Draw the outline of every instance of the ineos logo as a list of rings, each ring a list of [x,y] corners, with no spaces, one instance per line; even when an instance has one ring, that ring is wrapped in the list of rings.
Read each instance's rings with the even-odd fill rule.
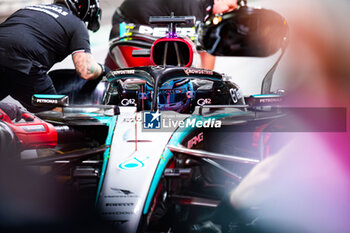
[[[135,99],[122,99],[121,103],[123,106],[134,105],[135,103]]]
[[[206,104],[211,104],[212,102],[213,101],[209,98],[203,99],[205,98],[200,98],[202,99],[198,99],[197,104],[200,106],[202,106]]]

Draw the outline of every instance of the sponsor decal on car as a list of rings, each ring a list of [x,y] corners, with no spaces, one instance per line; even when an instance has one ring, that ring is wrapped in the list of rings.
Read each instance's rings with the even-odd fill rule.
[[[184,69],[184,71],[187,75],[196,74],[211,75],[215,74],[213,72],[213,71],[197,69]]]
[[[233,102],[233,103],[237,103],[241,97],[242,97],[240,93],[237,89],[233,88],[231,88],[230,91],[231,98]]]
[[[121,102],[122,105],[125,106],[131,105],[135,105],[135,99],[122,99]]]
[[[209,98],[207,98],[203,99],[205,98],[201,98],[197,100],[197,104],[200,106],[203,106],[207,104],[211,104],[212,102],[213,101]]]
[[[151,35],[155,37],[164,37],[166,36],[168,32],[168,28],[166,27],[155,27],[153,28],[149,26],[141,25],[138,32],[142,34],[146,34]],[[191,39],[196,37],[196,31],[194,27],[176,27],[176,34],[182,36],[187,36]]]
[[[118,167],[123,170],[134,170],[139,169],[145,166],[144,162],[150,158],[149,156],[139,155],[141,156],[136,156],[132,158],[127,160],[124,162],[120,163]]]
[[[135,74],[135,70],[120,70],[118,71],[113,71],[113,75],[122,75],[131,74]]]
[[[204,137],[203,135],[205,134],[202,132],[192,138],[187,142],[187,148],[190,149],[194,146],[203,141]]]

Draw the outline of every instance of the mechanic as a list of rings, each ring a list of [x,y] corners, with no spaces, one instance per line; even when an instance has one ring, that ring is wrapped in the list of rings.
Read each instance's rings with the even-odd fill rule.
[[[13,14],[4,22],[0,26],[0,101],[9,95],[20,102],[28,111],[36,112],[48,109],[41,107],[35,107],[31,105],[31,99],[33,94],[57,94],[51,79],[46,72],[56,63],[61,61],[66,57],[71,54],[76,71],[83,79],[90,80],[100,78],[105,74],[105,67],[95,61],[90,52],[90,46],[88,30],[97,31],[100,26],[101,9],[99,7],[99,0],[86,1],[82,0],[55,0],[53,4],[29,6],[19,10]]]
[[[149,25],[149,16],[170,16],[173,11],[175,16],[195,16],[197,20],[204,21],[212,14],[217,14],[232,11],[238,7],[237,0],[150,0],[146,1],[134,0],[124,0],[120,7],[116,9],[112,19],[112,28],[110,38],[111,39],[119,36],[119,24],[124,22],[127,23],[132,23],[136,24]],[[200,52],[201,61],[202,63],[200,67],[212,70],[214,69],[215,61],[215,57],[205,52]],[[105,65],[111,66],[111,58],[107,56]]]

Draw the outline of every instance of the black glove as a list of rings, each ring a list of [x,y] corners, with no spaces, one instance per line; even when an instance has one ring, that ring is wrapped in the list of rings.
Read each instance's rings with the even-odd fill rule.
[[[16,119],[14,120],[18,121],[22,119],[22,116],[23,112],[20,107],[14,104],[8,103],[0,102],[0,109],[2,110],[8,115],[11,120],[12,120]]]

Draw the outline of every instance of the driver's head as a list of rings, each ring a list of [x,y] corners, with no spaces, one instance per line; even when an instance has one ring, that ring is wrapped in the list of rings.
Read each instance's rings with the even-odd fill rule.
[[[214,0],[213,8],[212,10],[212,14],[226,13],[227,12],[231,11],[237,8],[238,7],[237,0]]]
[[[192,102],[194,101],[194,97],[193,84],[187,79],[181,79],[177,80],[173,80],[166,83],[160,88],[158,96],[158,106],[159,110],[174,111],[182,113],[190,113],[191,109]]]
[[[96,32],[100,27],[101,13],[101,9],[99,5],[99,0],[54,0],[54,3],[59,3],[64,4],[77,16],[83,21],[87,23],[87,25],[88,29],[94,32]]]

